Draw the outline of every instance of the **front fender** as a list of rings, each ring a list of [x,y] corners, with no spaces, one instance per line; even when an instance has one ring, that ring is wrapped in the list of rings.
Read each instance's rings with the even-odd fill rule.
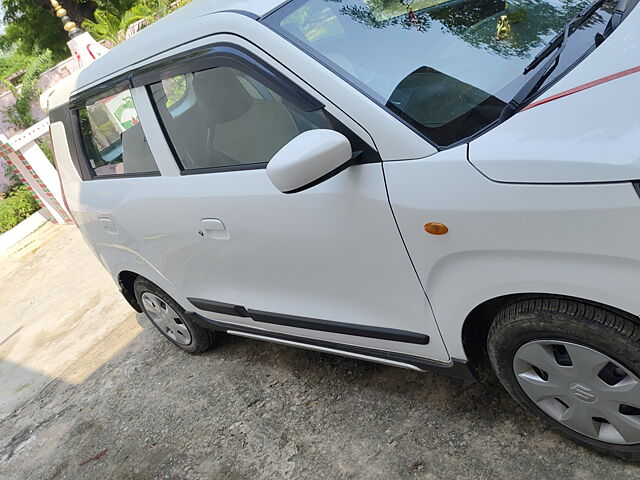
[[[462,327],[469,314],[479,305],[489,300],[508,295],[538,293],[567,296],[596,302],[623,310],[635,315],[640,314],[640,298],[637,294],[640,277],[640,261],[606,256],[562,253],[503,251],[472,251],[454,254],[441,259],[431,271],[426,286],[436,318],[450,355],[459,358],[466,358],[461,335]]]
[[[635,314],[640,314],[640,199],[631,183],[552,185],[498,183],[486,178],[467,162],[464,145],[424,159],[383,163],[390,201],[401,233],[421,283],[427,294],[448,351],[452,357],[465,358],[462,342],[462,328],[469,313],[481,303],[500,296],[521,293],[538,293],[564,295],[595,301]],[[439,222],[448,226],[446,235],[428,235],[422,226],[429,222]]]

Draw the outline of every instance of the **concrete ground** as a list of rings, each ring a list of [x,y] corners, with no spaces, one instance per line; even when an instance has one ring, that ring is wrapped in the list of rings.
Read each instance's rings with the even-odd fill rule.
[[[136,315],[119,295],[116,287],[83,242],[75,227],[46,225],[8,255],[0,256],[0,479],[386,479],[609,479],[640,479],[640,467],[594,454],[543,429],[496,386],[464,383],[460,381],[239,338],[221,337],[217,348],[199,357],[185,354],[163,339],[145,318]]]

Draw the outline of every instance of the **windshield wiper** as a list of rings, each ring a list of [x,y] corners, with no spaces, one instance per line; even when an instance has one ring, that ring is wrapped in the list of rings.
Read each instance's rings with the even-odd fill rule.
[[[636,3],[634,0],[618,0],[616,4],[614,12],[610,18],[604,30],[604,37],[608,36],[610,33],[618,27],[626,15],[627,12],[631,10],[632,6]]]
[[[534,60],[536,66],[542,63],[542,59],[546,58],[544,65],[538,69],[517,92],[512,99],[503,109],[500,116],[500,120],[503,121],[513,115],[525,101],[539,89],[559,63],[559,58],[566,45],[566,41],[569,36],[570,29],[575,22],[575,20],[565,26],[561,40],[555,48],[547,51],[549,52],[539,61]],[[526,67],[525,74],[535,67]]]
[[[607,0],[597,0],[586,8],[575,18],[566,24],[564,28],[553,38],[545,48],[536,55],[529,65],[525,68],[523,73],[526,74],[535,68],[548,56],[555,50],[561,46],[572,33],[597,11],[598,11]],[[631,0],[618,0],[621,2],[626,2]]]
[[[536,55],[529,65],[524,69],[523,74],[526,75],[537,67],[542,65],[526,82],[518,91],[507,105],[503,109],[500,116],[500,120],[503,121],[512,116],[527,99],[531,97],[544,83],[559,63],[559,58],[566,46],[568,38],[589,18],[604,4],[606,0],[598,0],[590,5],[575,18],[566,24],[562,30],[555,36],[543,50]]]

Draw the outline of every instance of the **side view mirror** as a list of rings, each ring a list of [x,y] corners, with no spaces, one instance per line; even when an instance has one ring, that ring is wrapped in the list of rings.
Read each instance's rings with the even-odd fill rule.
[[[334,176],[350,165],[352,157],[352,148],[347,138],[340,133],[327,129],[317,129],[304,132],[295,137],[274,155],[267,165],[266,172],[273,185],[280,191],[284,193],[296,193],[312,187]]]

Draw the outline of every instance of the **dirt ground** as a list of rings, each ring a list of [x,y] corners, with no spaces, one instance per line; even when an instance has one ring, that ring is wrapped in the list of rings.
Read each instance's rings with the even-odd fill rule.
[[[215,349],[199,357],[185,354],[163,339],[145,318],[132,312],[74,227],[46,225],[11,253],[0,256],[0,479],[399,479],[640,479],[640,466],[598,456],[543,429],[498,388],[490,385],[470,384],[429,373],[424,374],[250,340],[223,336]]]

